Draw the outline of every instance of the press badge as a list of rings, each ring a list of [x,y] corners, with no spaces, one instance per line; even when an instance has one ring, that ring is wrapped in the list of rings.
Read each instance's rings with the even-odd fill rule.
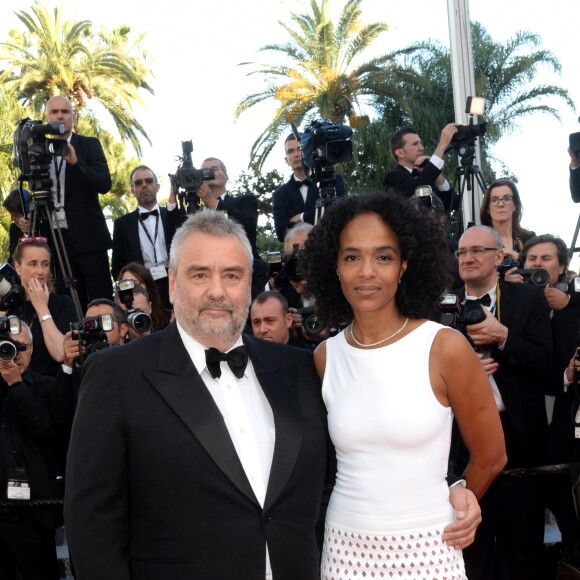
[[[576,412],[575,419],[575,425],[579,425],[580,421],[580,406]],[[580,439],[580,426],[576,426],[575,427],[575,438]]]
[[[14,500],[30,500],[31,494],[27,473],[24,467],[17,467],[8,473],[7,494],[7,499]]]
[[[157,265],[150,268],[150,272],[154,280],[156,280],[167,277],[167,269],[162,265]]]

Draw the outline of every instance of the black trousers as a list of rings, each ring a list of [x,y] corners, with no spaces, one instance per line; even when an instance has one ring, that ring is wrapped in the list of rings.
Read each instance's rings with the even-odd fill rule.
[[[26,513],[12,517],[0,514],[0,579],[5,580],[16,580],[16,569],[20,573],[22,580],[59,580],[60,575],[58,564],[55,540],[55,531],[38,528]]]

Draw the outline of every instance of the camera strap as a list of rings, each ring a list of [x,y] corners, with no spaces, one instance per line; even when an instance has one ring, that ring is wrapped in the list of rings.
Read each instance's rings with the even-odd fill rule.
[[[64,157],[60,157],[60,162],[61,163],[57,164],[57,159],[58,158],[54,157],[54,164],[56,187],[57,206],[61,206],[61,175],[62,169],[64,162]]]
[[[152,245],[155,265],[157,265],[157,259],[156,244],[158,236],[159,222],[159,215],[155,215],[156,220],[155,225],[154,237],[152,238],[147,228],[141,219],[137,220],[143,229],[144,233],[149,241]]]

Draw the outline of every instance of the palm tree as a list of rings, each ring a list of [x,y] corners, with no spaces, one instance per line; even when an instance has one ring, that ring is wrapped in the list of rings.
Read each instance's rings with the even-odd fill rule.
[[[545,112],[559,120],[559,112],[554,103],[558,102],[574,107],[567,90],[552,84],[537,84],[534,80],[540,68],[546,67],[557,73],[561,70],[559,61],[550,51],[540,48],[541,36],[528,32],[519,32],[504,44],[495,42],[480,23],[474,22],[471,26],[472,48],[477,95],[486,97],[486,110],[481,120],[486,121],[486,134],[480,141],[482,157],[482,170],[486,182],[495,177],[489,163],[492,158],[491,147],[505,135],[513,131],[524,116]],[[381,186],[382,177],[393,165],[393,160],[385,161],[385,148],[377,149],[375,143],[377,135],[390,135],[403,126],[412,125],[418,129],[427,151],[433,150],[439,139],[441,128],[454,120],[453,98],[449,49],[436,41],[429,40],[414,44],[391,55],[404,67],[414,69],[429,85],[418,85],[412,81],[405,81],[401,88],[406,95],[408,108],[404,109],[391,99],[382,99],[380,119],[362,128],[353,137],[355,154],[365,152],[357,157],[368,166],[362,173],[353,163],[350,176],[345,175],[351,189],[375,189]],[[448,170],[453,168],[453,161]]]
[[[303,121],[310,122],[316,115],[340,125],[347,120],[353,128],[369,119],[363,112],[363,105],[373,104],[377,96],[393,99],[405,109],[405,101],[398,81],[415,77],[413,71],[403,70],[390,55],[377,57],[361,64],[356,64],[362,53],[389,27],[384,23],[363,24],[361,17],[360,0],[348,0],[335,26],[329,17],[329,0],[311,0],[311,14],[290,14],[294,27],[278,20],[290,38],[289,43],[266,45],[259,50],[279,52],[288,60],[290,64],[271,64],[245,62],[240,65],[254,65],[260,67],[248,74],[260,74],[266,76],[266,88],[262,91],[246,96],[236,108],[235,118],[256,104],[273,99],[279,103],[272,120],[253,145],[251,152],[252,166],[259,170],[280,136],[292,122],[299,126]]]
[[[52,13],[38,1],[31,7],[31,13],[20,11],[15,13],[27,29],[24,33],[13,29],[9,34],[10,40],[0,44],[0,62],[6,62],[6,68],[0,72],[0,78],[7,90],[38,115],[42,113],[46,101],[52,96],[58,94],[67,96],[72,103],[77,115],[82,114],[91,98],[97,100],[112,117],[122,139],[130,141],[139,156],[141,152],[139,134],[150,142],[144,129],[133,115],[134,103],[142,104],[141,89],[154,93],[147,81],[152,72],[145,64],[148,54],[141,48],[142,36],[131,42],[129,27],[123,26],[94,33],[89,20],[76,21],[64,19],[60,8],[55,8]]]

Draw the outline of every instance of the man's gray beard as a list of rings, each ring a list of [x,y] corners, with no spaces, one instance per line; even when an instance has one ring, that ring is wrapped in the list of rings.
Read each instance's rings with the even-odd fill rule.
[[[232,316],[228,319],[219,318],[203,320],[198,316],[194,319],[186,314],[185,316],[180,316],[182,309],[187,310],[188,306],[187,304],[174,305],[175,312],[177,320],[190,335],[204,345],[204,338],[211,337],[217,337],[222,342],[234,343],[240,337],[246,321],[250,300],[249,295],[245,305],[237,308],[228,303],[207,301],[196,307],[198,312],[206,308],[217,307],[221,308],[225,307],[229,309]]]

